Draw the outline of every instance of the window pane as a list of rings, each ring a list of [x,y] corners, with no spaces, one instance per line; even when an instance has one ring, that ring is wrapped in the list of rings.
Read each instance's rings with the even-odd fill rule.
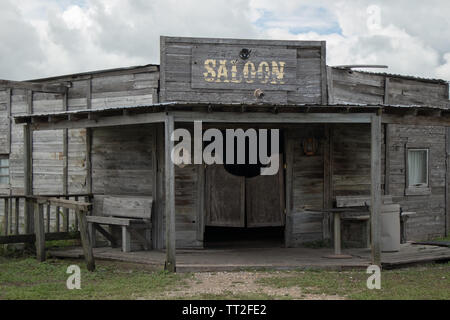
[[[0,168],[0,175],[7,175],[8,177],[9,173],[9,168]]]
[[[428,168],[427,159],[427,150],[408,150],[408,166],[409,184],[410,186],[421,185],[425,185],[428,183],[427,178],[427,166]]]
[[[9,177],[0,177],[0,184],[9,184]]]
[[[3,167],[8,167],[9,165],[9,159],[0,159],[0,166]]]

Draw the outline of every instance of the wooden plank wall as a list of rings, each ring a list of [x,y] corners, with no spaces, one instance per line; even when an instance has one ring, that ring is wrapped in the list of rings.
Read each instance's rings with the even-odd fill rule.
[[[324,203],[324,138],[324,126],[320,125],[311,125],[289,130],[288,136],[292,145],[293,155],[292,182],[292,210],[287,217],[287,234],[286,241],[288,246],[298,246],[305,243],[322,240],[323,236],[322,227],[323,217],[320,211],[323,207]],[[318,146],[317,153],[313,156],[309,156],[305,155],[302,142],[306,138],[315,138],[318,142]],[[305,212],[316,210],[317,212]]]
[[[325,131],[325,126],[319,125],[304,126],[289,130],[289,142],[293,145],[292,196],[293,202],[292,211],[288,214],[287,233],[286,241],[289,246],[297,246],[310,242],[322,240],[329,232],[324,232],[323,228],[328,225],[328,221],[323,222],[323,215],[320,211],[328,204],[325,200],[325,190],[331,194],[331,201],[335,200],[336,196],[349,195],[363,195],[370,196],[370,125],[364,124],[336,124],[327,126],[330,130],[331,140],[330,154],[327,163],[331,168],[329,180],[331,185],[327,187],[324,182],[328,175],[324,170],[327,143]],[[314,156],[306,156],[303,151],[302,140],[308,137],[315,137],[319,142],[318,153]],[[382,147],[382,172],[384,172],[384,153],[385,147],[383,142]],[[382,141],[384,141],[384,130],[382,130]],[[381,180],[384,181],[384,173]]]
[[[137,68],[91,73],[93,74],[72,75],[49,79],[35,80],[36,82],[57,83],[69,80],[72,86],[68,89],[67,104],[67,110],[79,110],[89,108],[99,108],[119,106],[132,106],[150,104],[158,100],[157,94],[159,77],[158,66],[145,66]],[[68,130],[67,143],[67,149],[63,145],[63,130],[45,131],[33,131],[33,194],[48,194],[63,193],[65,180],[67,182],[67,193],[86,193],[90,190],[89,181],[89,162],[86,143],[87,137],[87,129]],[[7,132],[3,132],[7,111],[1,111],[2,106],[6,105],[6,93],[0,90],[0,154],[9,152],[10,147],[10,188],[0,190],[1,194],[24,194],[23,130],[21,125],[11,124],[10,146],[3,144],[1,139],[7,139]],[[38,92],[32,92],[32,113],[41,113],[57,111],[64,111],[64,95]],[[11,115],[27,114],[28,110],[28,91],[23,89],[12,89],[11,96]],[[67,156],[67,178],[64,178],[64,157]],[[4,210],[0,209],[1,216]]]
[[[10,134],[9,112],[10,96],[10,90],[0,90],[0,154],[9,154],[9,141],[8,141]]]
[[[333,132],[332,154],[333,164],[332,181],[333,199],[337,196],[370,195],[370,189],[371,185],[370,178],[370,152],[371,148],[370,141],[370,125],[333,125]]]
[[[315,47],[310,46],[302,47],[302,42],[284,41],[275,42],[250,40],[204,39],[181,38],[161,37],[161,102],[177,101],[184,102],[201,102],[254,103],[258,101],[254,94],[254,84],[248,85],[241,83],[241,89],[232,88],[228,89],[204,89],[192,88],[191,80],[192,76],[192,66],[193,48],[209,45],[212,52],[215,46],[221,46],[217,53],[217,58],[224,51],[223,47],[231,48],[238,53],[243,48],[272,49],[270,50],[288,49],[297,50],[296,83],[296,90],[285,90],[281,84],[277,90],[265,91],[265,96],[259,101],[273,103],[326,103],[327,99],[326,92],[325,42],[317,42]]]
[[[443,81],[438,81],[415,79],[393,75],[375,74],[332,68],[329,76],[331,77],[329,89],[331,93],[331,97],[332,103],[354,103],[377,104],[391,104],[395,105],[399,104],[408,105],[438,105],[448,99],[448,84]]]
[[[446,127],[433,126],[418,126],[389,124],[390,137],[388,146],[390,156],[389,165],[390,169],[389,178],[389,188],[394,201],[400,203],[404,211],[416,212],[416,215],[411,217],[408,221],[407,236],[407,240],[425,240],[443,236],[445,232],[446,178]],[[430,152],[430,179],[431,195],[405,196],[406,180],[406,148],[409,143],[415,147],[429,148]]]

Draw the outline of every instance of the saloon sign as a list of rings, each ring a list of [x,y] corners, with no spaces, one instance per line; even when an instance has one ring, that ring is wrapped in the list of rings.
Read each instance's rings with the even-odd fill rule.
[[[297,57],[296,50],[284,49],[252,48],[232,48],[228,46],[211,46],[197,47],[193,49],[192,62],[192,73],[191,84],[192,88],[219,89],[250,90],[258,89],[281,91],[292,91],[296,90],[296,81]]]
[[[226,60],[206,59],[204,63],[205,71],[203,74],[205,82],[228,83],[240,83],[244,82],[248,84],[254,83],[267,84],[267,83],[274,84],[285,84],[284,73],[286,62],[284,61],[261,61],[257,67],[256,67],[254,62],[248,61],[243,65],[238,65],[238,60]]]

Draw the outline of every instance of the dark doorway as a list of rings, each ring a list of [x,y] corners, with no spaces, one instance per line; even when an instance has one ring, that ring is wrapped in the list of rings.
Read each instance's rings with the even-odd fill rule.
[[[257,247],[279,247],[283,246],[284,240],[284,227],[274,227],[252,228],[241,228],[219,227],[206,227],[205,230],[204,240],[206,248],[228,248]]]
[[[284,149],[282,135],[280,131],[279,166],[278,174],[272,175],[261,175],[262,163],[252,164],[248,163],[248,144],[246,145],[247,151],[246,164],[209,165],[206,170],[206,213],[204,241],[206,247],[245,246],[279,246],[283,244],[284,238],[285,212],[284,187],[284,164],[283,157]],[[267,147],[271,153],[270,143]]]

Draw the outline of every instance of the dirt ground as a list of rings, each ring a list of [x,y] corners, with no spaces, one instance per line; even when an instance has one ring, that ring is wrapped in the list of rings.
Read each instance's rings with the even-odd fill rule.
[[[257,281],[265,277],[282,276],[289,276],[289,274],[278,272],[267,274],[255,272],[210,272],[206,273],[194,273],[187,282],[185,287],[175,291],[166,292],[167,299],[175,299],[190,296],[213,296],[222,295],[226,296],[265,295],[280,298],[316,300],[343,300],[343,298],[338,296],[332,296],[321,294],[306,294],[302,292],[300,288],[296,287],[286,288],[273,288],[268,286],[260,285]]]

